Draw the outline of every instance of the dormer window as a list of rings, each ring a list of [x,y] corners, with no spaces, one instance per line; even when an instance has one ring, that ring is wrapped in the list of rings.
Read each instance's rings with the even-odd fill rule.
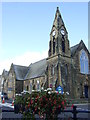
[[[80,56],[80,72],[84,74],[88,74],[89,69],[88,68],[88,57],[85,51],[83,50],[82,49]]]

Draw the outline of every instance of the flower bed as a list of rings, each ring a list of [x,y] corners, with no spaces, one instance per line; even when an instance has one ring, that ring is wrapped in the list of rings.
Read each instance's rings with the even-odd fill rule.
[[[19,106],[18,107],[18,111],[22,113],[23,113],[25,120],[28,118],[35,119],[35,114],[37,114],[42,118],[47,120],[54,119],[54,120],[57,119],[57,115],[66,108],[67,103],[66,102],[64,95],[62,95],[58,93],[53,91],[47,90],[48,91],[37,92],[33,91],[35,92],[32,92],[32,94],[24,94],[21,96],[16,96],[15,101],[15,105]]]

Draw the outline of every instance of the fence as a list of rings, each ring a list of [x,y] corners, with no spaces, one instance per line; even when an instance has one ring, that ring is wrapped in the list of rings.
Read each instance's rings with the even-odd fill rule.
[[[71,110],[64,110],[63,113],[69,113],[67,112],[72,113],[73,117],[71,118],[72,117],[68,118],[61,118],[57,120],[90,120],[90,115],[89,117],[90,113],[90,110],[79,110],[75,109],[77,108],[77,106],[73,106],[73,109]],[[88,113],[88,118],[77,118],[77,114],[80,113]],[[23,120],[23,118],[2,118],[2,120]],[[15,110],[2,110],[2,112],[15,112]],[[36,120],[39,120],[39,118],[36,118]],[[29,118],[29,120],[30,120],[30,119]]]

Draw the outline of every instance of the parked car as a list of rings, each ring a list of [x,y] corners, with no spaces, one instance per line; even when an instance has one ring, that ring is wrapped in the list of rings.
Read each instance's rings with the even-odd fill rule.
[[[3,92],[0,92],[1,99],[3,99],[3,97],[6,99],[8,99],[7,93]]]

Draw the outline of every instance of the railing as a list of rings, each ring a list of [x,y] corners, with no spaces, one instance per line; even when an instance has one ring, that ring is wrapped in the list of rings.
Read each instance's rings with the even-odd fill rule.
[[[73,109],[71,110],[65,110],[61,112],[65,113],[64,112],[68,113],[69,112],[73,114],[73,117],[70,119],[77,120],[78,120],[77,115],[79,113],[90,113],[90,110],[79,110],[75,109],[77,108],[77,106],[73,106]],[[14,108],[13,110],[2,110],[2,112],[12,112],[17,113],[17,110],[16,112]],[[11,118],[7,120],[13,120]],[[18,120],[21,120],[21,118],[19,119],[18,117]],[[70,120],[68,117],[67,120]],[[86,118],[89,120],[90,118]],[[88,115],[88,117],[89,117],[89,116]],[[14,118],[13,117],[13,119],[14,119]],[[81,117],[81,119],[82,119],[82,118]],[[3,120],[3,119],[2,118],[2,120]],[[61,119],[60,118],[60,120],[61,120]],[[65,119],[64,118],[64,120],[65,120]],[[86,120],[86,119],[85,118],[85,120]]]
[[[75,109],[77,108],[77,106],[73,106],[73,110],[64,110],[64,112],[71,112],[73,114],[73,118],[71,119],[76,120],[78,119],[77,116],[78,113],[90,113],[90,110],[79,110]]]

